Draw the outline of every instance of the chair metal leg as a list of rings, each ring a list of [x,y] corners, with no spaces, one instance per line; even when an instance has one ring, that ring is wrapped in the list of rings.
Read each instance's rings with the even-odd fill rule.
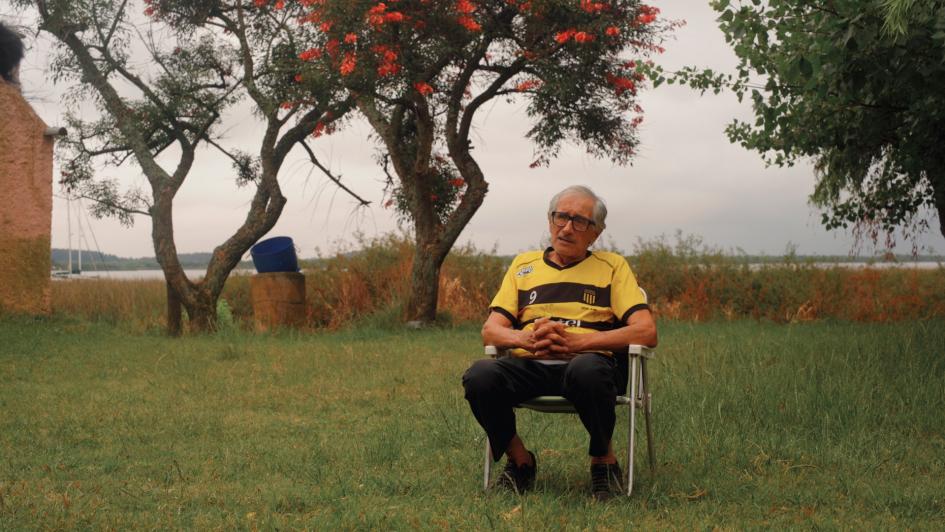
[[[644,409],[646,430],[648,455],[651,475],[655,474],[655,453],[653,443],[651,423],[651,395],[649,389],[648,377],[646,363],[644,358],[641,362],[641,389]]]
[[[631,400],[629,406],[630,411],[629,415],[628,438],[628,451],[627,465],[628,469],[627,476],[627,496],[629,497],[632,493],[633,486],[634,464],[635,424],[636,399],[637,395],[637,357],[631,357],[630,380],[631,387],[630,396]]]
[[[492,458],[491,448],[488,436],[486,436],[485,441],[485,456],[483,476],[483,490],[487,491],[489,487],[489,483],[491,470]]]

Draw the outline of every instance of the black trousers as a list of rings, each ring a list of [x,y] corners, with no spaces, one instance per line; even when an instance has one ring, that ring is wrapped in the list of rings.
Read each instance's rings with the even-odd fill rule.
[[[540,395],[561,395],[573,403],[583,424],[590,435],[589,456],[606,456],[616,421],[615,408],[618,390],[617,381],[619,373],[615,360],[611,357],[594,353],[581,353],[566,364],[550,365],[527,359],[509,357],[476,361],[466,372],[463,377],[466,398],[476,419],[488,435],[493,457],[496,461],[504,454],[512,438],[517,432],[513,406]]]

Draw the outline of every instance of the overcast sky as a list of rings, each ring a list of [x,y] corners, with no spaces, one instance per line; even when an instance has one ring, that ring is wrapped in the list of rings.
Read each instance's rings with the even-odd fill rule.
[[[553,193],[571,184],[587,184],[606,200],[610,213],[605,234],[611,244],[630,253],[636,242],[673,234],[697,235],[713,247],[753,254],[781,255],[792,244],[799,254],[849,254],[853,241],[850,233],[825,231],[820,225],[820,215],[806,201],[815,180],[809,164],[787,169],[766,168],[758,155],[729,143],[722,130],[734,117],[750,118],[750,108],[730,95],[702,95],[685,88],[664,85],[640,94],[646,117],[641,127],[639,154],[632,166],[621,167],[591,158],[578,147],[565,149],[549,168],[529,169],[533,151],[523,136],[529,125],[523,107],[499,103],[483,111],[474,137],[475,153],[490,185],[483,205],[460,237],[460,243],[473,242],[478,248],[508,254],[538,247],[547,231],[545,216],[548,201]],[[357,230],[369,237],[397,229],[393,213],[381,206],[383,174],[373,161],[374,146],[367,138],[371,128],[357,121],[345,130],[315,142],[319,155],[355,191],[372,202],[371,208],[356,210],[354,202],[325,179],[299,162],[287,165],[279,178],[289,202],[271,235],[291,235],[304,257],[333,252]],[[177,247],[180,252],[209,251],[227,238],[243,220],[251,192],[234,188],[230,163],[205,152],[176,198],[175,215]],[[715,14],[704,1],[682,0],[653,1],[667,18],[686,20],[657,60],[669,70],[690,64],[730,70],[736,62],[715,22]],[[57,91],[45,73],[48,43],[33,39],[21,73],[24,92],[48,125],[60,124],[63,111]],[[129,257],[153,256],[149,219],[140,217],[133,228],[126,228],[111,220],[91,220],[92,231],[100,251]],[[259,130],[249,114],[231,116],[228,140],[249,150],[258,145]],[[58,198],[54,201],[52,247],[68,247],[66,203]],[[924,252],[945,252],[945,239],[931,231],[920,240]],[[120,174],[123,180],[145,186],[146,181],[131,168]],[[6,5],[0,14],[10,22],[21,23]],[[896,252],[908,253],[911,247],[901,244]],[[97,247],[86,230],[91,249]]]

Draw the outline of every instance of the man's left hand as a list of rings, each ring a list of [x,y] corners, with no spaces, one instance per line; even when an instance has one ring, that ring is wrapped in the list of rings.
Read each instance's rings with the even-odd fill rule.
[[[549,346],[535,352],[536,356],[554,359],[569,360],[575,356],[579,351],[576,342],[580,335],[568,332],[564,324],[554,321],[545,321],[538,326],[535,330],[536,337],[551,342]]]

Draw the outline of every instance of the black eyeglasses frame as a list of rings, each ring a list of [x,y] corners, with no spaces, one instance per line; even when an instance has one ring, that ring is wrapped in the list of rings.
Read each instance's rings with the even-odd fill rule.
[[[556,226],[562,228],[566,226],[569,221],[576,232],[581,232],[587,231],[592,226],[596,226],[596,222],[579,215],[572,215],[559,211],[552,211],[549,216],[552,223]],[[564,223],[560,223],[563,219]]]

